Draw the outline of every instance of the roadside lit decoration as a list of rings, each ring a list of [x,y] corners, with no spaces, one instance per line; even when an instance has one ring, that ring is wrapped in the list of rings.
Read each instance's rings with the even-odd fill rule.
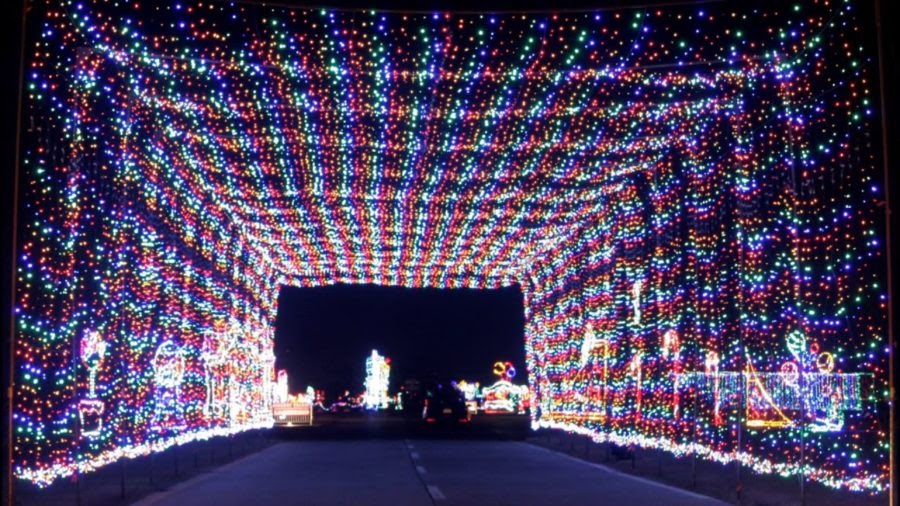
[[[736,405],[744,411],[743,422],[748,428],[767,429],[798,428],[814,432],[837,432],[843,429],[845,412],[862,412],[864,408],[864,373],[832,373],[834,357],[830,352],[821,352],[814,363],[802,368],[794,361],[785,361],[777,372],[759,372],[750,357],[745,357],[746,370],[742,372],[718,371],[719,360],[716,352],[707,352],[706,369],[703,373],[682,373],[675,378],[675,391],[682,391],[681,396],[689,395],[688,389],[701,396],[711,396],[714,407],[714,418],[721,423],[721,409],[727,405]],[[786,337],[786,347],[794,358],[801,360],[808,355],[804,339],[798,338],[801,334],[793,332]]]
[[[511,361],[496,361],[492,369],[493,374],[499,377],[498,381],[481,389],[482,402],[481,407],[486,414],[511,413],[524,413],[530,406],[530,392],[527,385],[516,385],[511,382],[516,375],[516,370]]]
[[[285,398],[280,400],[276,400],[272,405],[274,424],[276,426],[290,427],[300,425],[313,425],[314,421],[314,416],[315,392],[310,385],[304,393],[299,393],[295,395],[287,394]]]
[[[388,407],[389,400],[388,391],[390,371],[390,359],[382,356],[376,350],[372,350],[371,354],[366,360],[366,364],[365,393],[363,399],[363,403],[366,409],[371,410],[384,409]]]
[[[482,394],[483,398],[482,409],[486,414],[517,413],[524,413],[528,407],[529,397],[529,389],[527,385],[516,385],[505,379],[501,379],[493,384],[482,389]]]
[[[641,322],[641,315],[640,300],[643,284],[643,280],[637,280],[632,284],[631,295],[631,302],[633,313],[633,324],[638,326]]]
[[[271,403],[269,399],[270,385],[271,363],[262,349],[271,349],[257,340],[261,335],[248,329],[243,329],[241,338],[237,340],[229,351],[229,364],[246,364],[242,367],[231,367],[227,386],[228,416],[229,424],[233,426],[254,426],[263,425],[271,421]]]
[[[86,398],[79,400],[78,407],[80,434],[84,437],[91,438],[100,435],[103,426],[102,417],[105,405],[103,401],[97,398],[96,385],[96,376],[106,354],[107,345],[98,331],[92,331],[87,333],[81,342],[80,357],[88,371],[88,392]]]
[[[587,364],[591,357],[594,349],[596,346],[596,335],[592,326],[589,322],[586,328],[584,337],[582,342],[580,360],[580,364],[583,368]]]
[[[230,373],[229,350],[234,347],[238,337],[237,332],[209,332],[204,335],[201,356],[203,360],[205,375],[205,386],[206,392],[204,406],[204,413],[208,420],[223,420],[227,418],[229,413],[228,395],[230,380]]]
[[[888,359],[884,182],[879,165],[874,62],[860,1],[804,2],[789,5],[681,4],[581,12],[477,14],[300,9],[237,2],[121,2],[40,0],[29,5],[21,153],[21,222],[15,255],[14,473],[41,485],[116,461],[193,440],[272,425],[272,342],[279,287],[356,283],[442,288],[522,287],[524,306],[524,339],[534,427],[556,427],[606,441],[742,464],[757,472],[808,478],[831,487],[875,493],[888,488]],[[95,371],[96,399],[89,398],[77,346],[85,329],[102,329],[107,354]],[[179,388],[157,385],[154,363],[162,335],[180,348],[184,365]],[[78,424],[88,429],[89,444],[80,445]]]
[[[154,390],[153,401],[154,409],[153,426],[155,430],[176,430],[184,428],[184,405],[182,395],[182,385],[186,367],[184,352],[182,348],[171,340],[165,340],[158,346],[152,362],[154,383]]]
[[[823,374],[827,374],[832,372],[834,368],[834,356],[829,352],[822,352],[817,356],[816,361],[816,367],[819,372]]]
[[[516,375],[516,370],[512,362],[506,361],[496,361],[493,367],[493,374],[501,378],[501,380],[507,381],[511,381]]]
[[[719,425],[723,424],[723,419],[721,415],[721,377],[719,373],[719,354],[715,351],[711,350],[706,353],[706,357],[704,362],[705,374],[711,378],[712,386],[713,412],[713,420],[714,424]],[[675,383],[680,386],[687,386],[679,380]]]
[[[465,380],[461,380],[454,385],[454,386],[462,392],[466,401],[472,401],[477,399],[481,395],[479,382],[469,382]]]
[[[797,388],[800,374],[797,363],[792,361],[786,361],[781,365],[780,370],[781,377],[786,385]]]
[[[680,343],[677,332],[671,329],[669,329],[663,334],[662,341],[660,348],[660,352],[663,359],[667,359],[678,360],[680,356]]]
[[[288,381],[288,375],[286,370],[282,369],[277,371],[277,378],[273,397],[274,403],[281,403],[286,402],[289,396]]]
[[[468,412],[472,415],[477,413],[482,400],[482,395],[480,382],[469,382],[465,380],[461,380],[453,385],[463,393]]]

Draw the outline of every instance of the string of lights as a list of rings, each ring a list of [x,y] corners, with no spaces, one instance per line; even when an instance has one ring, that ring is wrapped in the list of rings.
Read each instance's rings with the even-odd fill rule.
[[[36,7],[26,66],[22,214],[17,251],[14,419],[15,474],[43,486],[65,476],[197,439],[270,425],[275,378],[272,329],[279,286],[357,283],[439,288],[521,286],[525,302],[527,372],[534,426],[560,428],[604,441],[740,463],[758,472],[804,476],[832,487],[876,493],[888,488],[888,461],[885,248],[873,120],[873,73],[864,20],[851,1],[753,5],[695,4],[575,12],[417,13],[317,9],[194,0],[165,2],[50,0]]]

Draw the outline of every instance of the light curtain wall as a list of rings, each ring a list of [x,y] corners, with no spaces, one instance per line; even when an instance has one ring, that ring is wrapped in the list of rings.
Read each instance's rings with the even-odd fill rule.
[[[243,3],[86,1],[36,4],[28,30],[20,223],[17,251],[14,418],[15,474],[39,484],[195,439],[268,426],[274,378],[272,332],[279,286],[357,283],[439,288],[521,286],[525,298],[526,348],[534,425],[588,434],[594,439],[728,462],[738,460],[756,472],[805,476],[833,487],[877,493],[888,486],[886,294],[882,175],[879,167],[872,21],[854,2],[672,5],[577,12],[471,14],[289,9]]]

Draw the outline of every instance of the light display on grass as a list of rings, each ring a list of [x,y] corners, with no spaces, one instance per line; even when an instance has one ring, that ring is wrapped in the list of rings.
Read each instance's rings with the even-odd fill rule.
[[[525,299],[526,355],[534,424],[590,434],[592,438],[743,464],[759,472],[804,476],[833,487],[877,492],[888,486],[886,298],[882,184],[876,156],[871,26],[853,2],[679,5],[557,14],[419,14],[293,9],[226,2],[35,2],[26,65],[21,211],[17,251],[14,419],[15,473],[38,484],[190,440],[271,424],[272,328],[279,285],[313,286],[342,282],[444,288],[520,285]]]
[[[365,383],[366,391],[363,395],[363,405],[368,409],[383,409],[387,408],[390,398],[387,392],[391,377],[391,359],[381,356],[376,350],[372,350],[372,354],[366,359],[366,379]]]
[[[465,380],[461,380],[452,385],[454,386],[463,393],[468,413],[471,415],[477,414],[482,400],[480,382],[469,382]]]
[[[524,413],[530,405],[530,397],[529,388],[525,385],[516,385],[511,382],[517,373],[513,363],[506,361],[497,361],[493,367],[493,375],[500,377],[495,383],[482,389],[483,402],[482,407],[485,413]]]
[[[287,402],[289,398],[288,374],[286,370],[281,369],[276,372],[276,381],[273,396],[273,403],[278,403]]]
[[[382,356],[376,350],[372,350],[371,355],[367,357],[365,365],[366,377],[364,382],[365,392],[363,398],[363,403],[366,409],[372,410],[383,409],[387,408],[390,400],[388,393],[390,374],[390,359]]]
[[[285,378],[284,385],[284,397],[280,397],[280,393],[273,398],[272,411],[275,427],[284,426],[289,427],[297,425],[312,425],[314,421],[315,390],[310,386],[308,386],[305,393],[299,393],[293,396],[287,392],[287,375],[285,370],[279,370],[278,379]]]
[[[527,385],[516,385],[507,380],[500,379],[493,384],[482,389],[483,401],[482,407],[485,413],[491,414],[502,413],[525,413],[529,404],[529,390]]]

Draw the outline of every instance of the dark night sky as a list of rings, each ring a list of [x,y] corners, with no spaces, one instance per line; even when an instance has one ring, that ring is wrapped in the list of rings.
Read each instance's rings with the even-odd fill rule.
[[[395,391],[404,379],[434,372],[441,378],[493,382],[492,367],[496,360],[511,360],[519,373],[516,383],[526,381],[524,354],[524,320],[522,296],[518,287],[489,290],[459,289],[415,289],[366,285],[335,285],[315,288],[281,287],[275,333],[276,368],[287,368],[292,391],[300,391],[308,385],[325,389],[329,400],[347,388],[355,393],[363,391],[365,360],[373,348],[392,359],[390,391]]]

